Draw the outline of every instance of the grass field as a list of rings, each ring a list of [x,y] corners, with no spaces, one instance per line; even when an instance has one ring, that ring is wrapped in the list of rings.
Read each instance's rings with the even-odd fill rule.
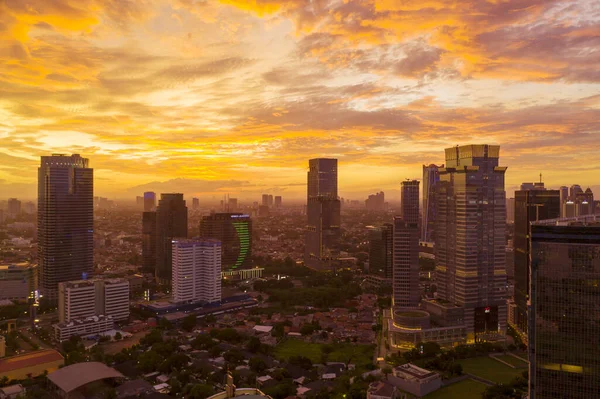
[[[424,397],[424,399],[480,399],[482,394],[486,388],[485,384],[469,379],[464,380],[442,388]]]
[[[509,355],[500,355],[502,356],[497,356],[495,357],[518,368],[526,368],[528,364],[525,360],[521,360]]]
[[[513,378],[521,375],[524,369],[513,369],[501,363],[486,356],[482,357],[470,358],[459,361],[463,368],[463,373],[469,373],[488,380],[498,383],[502,383],[506,384],[511,382]]]
[[[328,355],[328,361],[337,362],[349,362],[358,366],[364,366],[372,363],[374,352],[374,345],[331,344],[334,350]],[[314,363],[321,363],[321,348],[324,344],[314,343],[307,343],[303,341],[294,339],[288,339],[276,347],[275,354],[279,359],[287,359],[292,356],[303,356],[309,358]]]

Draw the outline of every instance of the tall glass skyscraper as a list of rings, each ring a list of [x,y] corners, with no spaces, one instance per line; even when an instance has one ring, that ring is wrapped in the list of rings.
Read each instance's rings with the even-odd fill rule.
[[[538,222],[531,225],[531,272],[528,335],[529,339],[530,383],[529,399],[554,399],[558,398],[583,399],[600,397],[600,357],[598,353],[600,340],[600,216],[589,215],[570,219],[557,219]]]
[[[506,167],[499,166],[499,145],[466,145],[446,149],[446,167],[439,170],[441,180],[436,186],[437,211],[435,248],[436,256],[436,278],[439,298],[464,308],[464,321],[469,341],[476,339],[491,339],[495,336],[505,334],[507,313],[506,298],[506,202],[504,184]]]
[[[434,240],[436,214],[435,191],[434,193],[435,186],[440,179],[439,174],[439,168],[443,168],[444,165],[438,166],[434,164],[423,165],[423,214],[421,228],[421,241],[433,242]]]
[[[514,219],[514,249],[515,291],[514,298],[516,307],[515,318],[516,327],[522,332],[527,332],[527,307],[529,287],[529,261],[530,257],[529,246],[529,229],[532,222],[548,219],[560,218],[560,190],[545,190],[543,183],[537,183],[533,188],[520,190],[515,192]],[[527,187],[522,184],[522,188]]]
[[[88,279],[93,273],[93,169],[89,167],[89,160],[77,154],[69,156],[56,154],[51,156],[42,156],[38,174],[38,260],[40,287],[43,295],[54,304],[58,299],[58,283],[71,280]]]
[[[219,240],[221,243],[222,256],[221,265],[223,271],[233,271],[243,269],[250,269],[252,266],[252,221],[249,215],[238,213],[214,213],[202,218],[200,222],[199,232],[200,237]]]
[[[188,213],[187,206],[182,194],[174,193],[168,194],[161,194],[161,198],[157,207],[156,216],[156,265],[155,274],[157,281],[167,284],[171,284],[172,272],[172,240],[175,238],[186,238],[188,234],[188,227],[187,223]]]
[[[153,192],[144,192],[143,200],[144,204],[144,211],[147,212],[154,212],[156,209],[156,194]]]
[[[393,271],[393,261],[392,257],[393,249],[393,224],[386,223],[379,227],[372,227],[369,231],[369,273],[372,274],[379,275],[391,280]]]
[[[328,269],[339,255],[340,221],[341,204],[338,198],[338,185],[337,178],[338,174],[337,159],[318,158],[309,160],[309,169],[307,177],[307,228],[305,242],[305,265],[315,269]]]

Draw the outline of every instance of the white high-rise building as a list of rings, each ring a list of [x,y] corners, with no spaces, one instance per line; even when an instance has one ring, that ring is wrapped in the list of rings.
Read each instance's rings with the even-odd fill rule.
[[[173,301],[178,302],[194,302],[198,301],[217,302],[221,300],[221,241],[213,239],[180,239],[172,241],[172,279]]]
[[[67,323],[76,319],[81,319],[99,315],[110,316],[115,321],[121,321],[129,319],[129,282],[125,279],[116,278],[103,280],[99,279],[83,280],[71,281],[59,283],[59,293],[58,297],[59,307],[59,323]]]

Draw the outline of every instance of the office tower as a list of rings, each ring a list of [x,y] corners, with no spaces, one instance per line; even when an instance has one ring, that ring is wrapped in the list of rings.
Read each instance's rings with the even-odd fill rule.
[[[234,212],[237,210],[238,204],[237,198],[229,198],[228,201],[228,211],[230,212]]]
[[[555,219],[560,217],[560,190],[547,190],[541,186],[535,187],[532,189],[515,191],[515,205],[514,212],[515,216],[514,237],[514,252],[515,287],[514,300],[516,307],[515,320],[517,328],[522,332],[527,332],[527,304],[529,297],[529,265],[530,261],[529,240],[529,229],[530,223],[547,219]]]
[[[427,165],[423,165],[423,217],[421,227],[421,241],[433,242],[435,233],[436,208],[435,195],[435,186],[440,179],[439,174],[439,168],[444,168],[443,164],[439,166],[434,164]]]
[[[153,192],[145,192],[144,195],[144,211],[147,212],[154,212],[156,209],[156,194]]]
[[[269,195],[267,194],[263,194],[262,197],[262,205],[265,206],[269,206]]]
[[[43,156],[38,171],[38,260],[40,288],[45,298],[54,303],[57,299],[58,287],[59,282],[86,278],[93,274],[93,169],[89,168],[89,161],[76,153],[70,156],[62,155]]]
[[[365,200],[365,205],[367,210],[370,211],[384,211],[385,209],[385,196],[384,192],[381,192],[368,196],[367,200]]]
[[[574,184],[576,185],[572,185],[569,190],[569,200],[573,201],[574,202],[576,201],[578,193],[584,192],[583,191],[580,186],[581,185]]]
[[[136,196],[136,207],[142,209],[144,208],[144,197],[142,196]]]
[[[58,284],[59,289],[58,300],[58,314],[60,323],[66,323],[74,319],[80,319],[96,315],[96,290],[94,280],[77,280],[72,281],[62,282]]]
[[[577,216],[577,206],[575,202],[570,200],[568,200],[563,204],[562,205],[562,217],[569,218],[571,218]]]
[[[190,302],[205,301],[211,303],[221,301],[221,241],[213,239],[191,239],[189,240],[173,240],[172,246],[173,260],[173,271],[172,282],[173,298],[175,302]]]
[[[268,195],[268,206],[271,207],[273,206],[274,202],[273,195]]]
[[[309,170],[307,174],[307,226],[305,242],[305,266],[316,269],[325,269],[330,267],[331,261],[337,258],[339,254],[340,224],[340,202],[338,198],[337,181],[337,159],[318,158],[309,160]]]
[[[252,221],[249,215],[238,213],[215,213],[201,218],[199,229],[200,237],[220,240],[222,255],[221,263],[223,271],[232,271],[240,269],[248,269],[252,267]]]
[[[506,222],[509,224],[513,224],[515,221],[515,198],[508,198],[506,201],[506,210],[507,218]]]
[[[7,206],[8,213],[11,217],[15,217],[21,214],[21,201],[15,198],[10,198],[8,201],[8,208]]]
[[[275,196],[274,199],[274,204],[275,208],[281,208],[282,204],[282,196]]]
[[[387,223],[380,227],[372,227],[369,231],[369,273],[382,276],[388,279],[392,279],[393,265],[393,224]]]
[[[152,211],[143,212],[142,219],[142,271],[145,273],[155,274],[157,262],[157,255],[156,251],[157,245],[157,218],[156,220],[157,213]]]
[[[114,321],[125,321],[129,319],[130,309],[129,301],[130,297],[130,285],[128,279],[119,278],[95,280],[96,290],[96,311],[97,315],[112,316]]]
[[[484,339],[486,335],[506,334],[506,245],[505,241],[506,219],[506,202],[504,186],[505,167],[499,167],[499,145],[466,145],[446,149],[446,168],[440,168],[440,181],[436,186],[437,213],[435,250],[436,254],[436,279],[438,286],[438,297],[464,309],[464,320],[468,341]]]
[[[161,194],[161,198],[158,204],[156,214],[156,229],[157,233],[156,250],[156,278],[159,282],[170,285],[172,274],[172,240],[176,238],[186,238],[188,233],[187,220],[188,215],[185,201],[182,194],[174,193],[168,194]]]
[[[560,200],[561,206],[568,200],[569,194],[569,188],[565,186],[561,186],[559,189],[560,195]]]
[[[33,202],[29,201],[25,203],[23,207],[23,211],[27,214],[34,214],[35,212],[35,205]]]
[[[23,301],[27,300],[38,288],[38,282],[37,267],[27,262],[11,264],[0,264],[0,300],[5,299]]]
[[[195,196],[192,200],[192,208],[193,210],[197,210],[201,207],[200,206],[199,198],[195,198]]]
[[[600,358],[598,354],[600,331],[600,315],[598,311],[600,291],[600,218],[592,215],[569,220],[565,219],[539,222],[531,225],[531,276],[529,318],[529,353],[530,369],[529,399],[553,399],[560,398],[579,399],[598,398],[600,393]]]
[[[419,281],[419,230],[418,226],[419,216],[419,181],[415,180],[402,181],[401,192],[401,217],[394,217],[393,236],[393,308],[398,309],[417,308],[420,300]]]
[[[123,321],[129,319],[129,283],[126,279],[118,278],[113,279],[99,279],[68,281],[59,283],[58,307],[59,323],[67,323],[75,319],[82,319],[93,316],[111,316],[113,321]]]

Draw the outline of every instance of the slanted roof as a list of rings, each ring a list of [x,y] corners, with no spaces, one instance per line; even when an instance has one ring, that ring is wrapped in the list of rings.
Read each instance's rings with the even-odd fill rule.
[[[64,359],[60,353],[54,350],[41,350],[33,352],[1,359],[0,360],[0,373],[10,372],[11,371],[34,366],[41,365],[57,361],[63,361]]]
[[[89,383],[109,378],[125,378],[122,374],[116,370],[105,365],[105,364],[98,362],[86,362],[82,363],[77,363],[60,369],[48,375],[48,379],[63,391],[67,393],[71,392]]]

